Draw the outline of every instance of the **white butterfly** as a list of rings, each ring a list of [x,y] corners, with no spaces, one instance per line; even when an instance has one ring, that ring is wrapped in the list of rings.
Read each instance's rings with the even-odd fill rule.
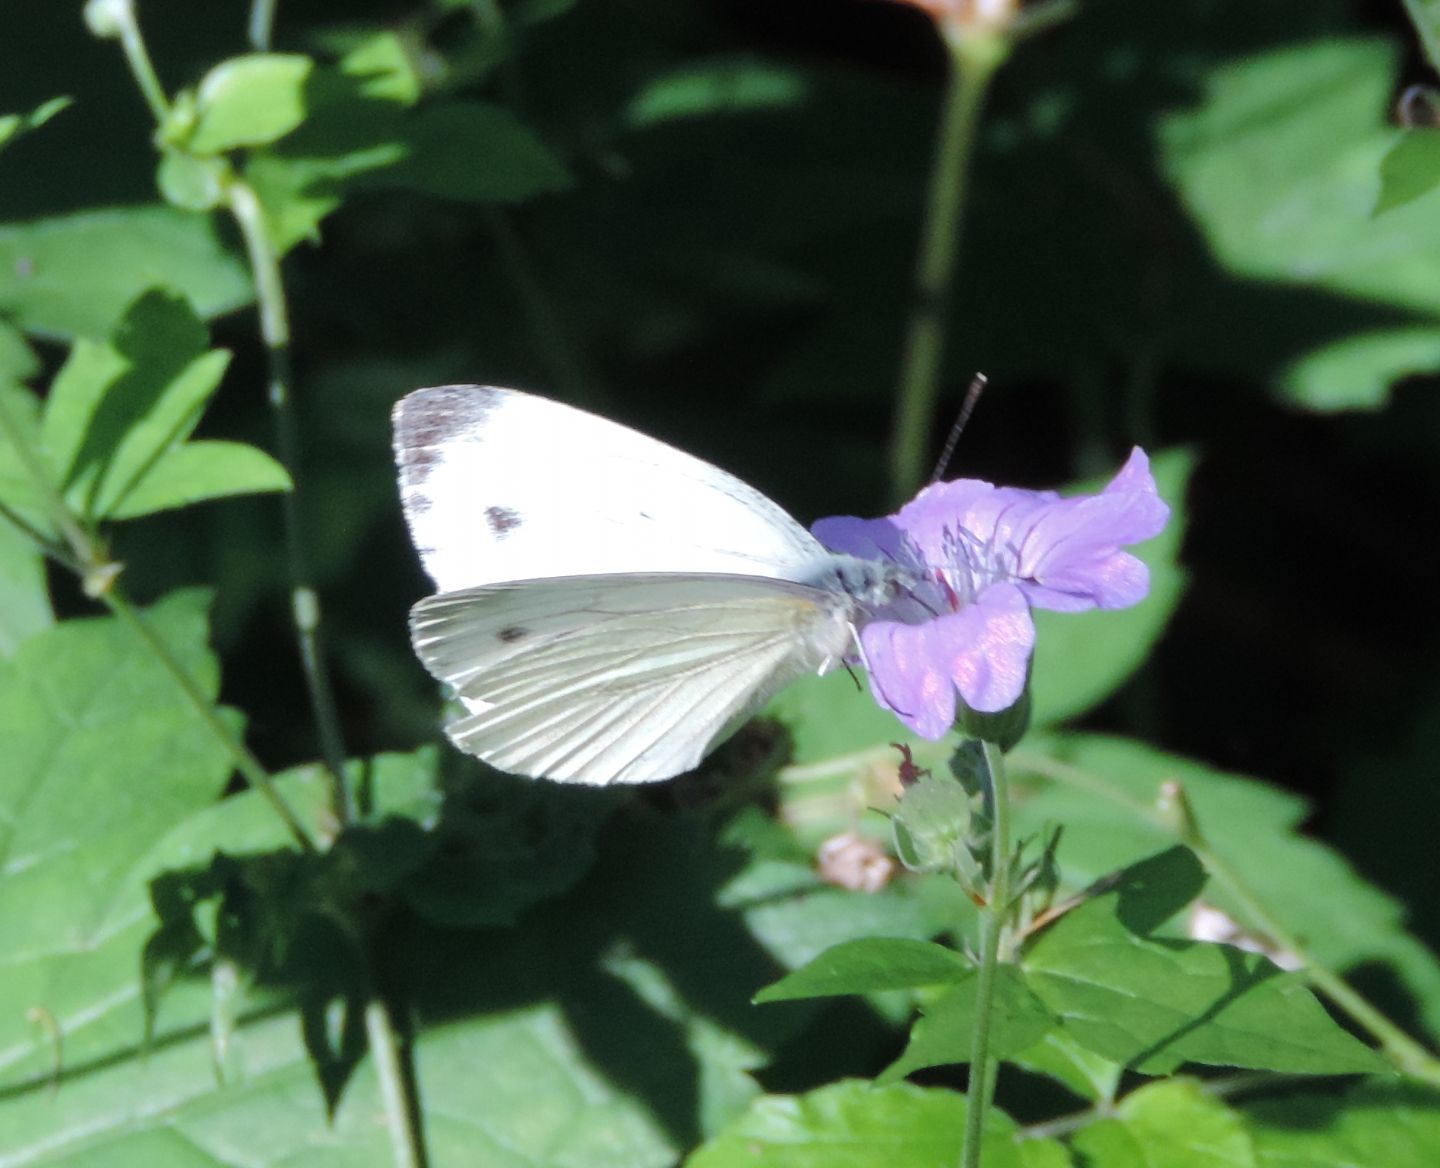
[[[468,712],[446,728],[455,745],[500,769],[532,776],[594,784],[661,780],[689,769],[781,688],[804,673],[828,671],[853,650],[859,611],[892,595],[898,576],[891,567],[829,552],[780,507],[727,472],[606,419],[518,390],[458,384],[417,390],[397,403],[392,417],[402,500],[414,544],[440,593],[414,605],[410,623],[415,650],[432,675],[453,687]]]

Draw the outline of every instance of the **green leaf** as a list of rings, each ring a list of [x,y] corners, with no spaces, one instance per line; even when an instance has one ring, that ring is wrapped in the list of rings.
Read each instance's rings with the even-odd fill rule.
[[[211,69],[202,80],[195,95],[196,121],[185,143],[190,152],[201,155],[216,154],[239,148],[266,145],[283,137],[303,123],[306,113],[304,89],[314,64],[308,57],[290,54],[256,53],[227,60]]]
[[[1183,1061],[1299,1073],[1341,1073],[1383,1070],[1383,1061],[1337,1025],[1298,977],[1283,973],[1266,958],[1224,945],[1147,937],[1197,890],[1198,866],[1188,852],[1179,848],[1122,872],[1117,890],[1099,895],[1060,918],[1034,941],[1022,960],[1029,988],[1063,1020],[1070,1036],[1098,1054],[1146,1073],[1167,1073]]]
[[[157,171],[157,187],[168,204],[190,211],[207,211],[219,207],[224,197],[223,181],[227,164],[224,160],[198,157],[172,149],[164,149]]]
[[[1192,451],[1170,450],[1155,457],[1152,466],[1161,496],[1172,508],[1171,518],[1161,535],[1131,550],[1151,568],[1150,594],[1139,604],[1124,610],[1071,613],[1035,611],[1036,645],[1031,671],[1032,725],[1039,727],[1074,718],[1112,694],[1147,658],[1181,601],[1188,575],[1178,562],[1187,524],[1186,491],[1196,461]],[[1093,483],[1081,490],[1096,490],[1103,484]]]
[[[51,608],[43,560],[40,553],[28,537],[0,516],[0,659],[11,656],[25,639],[50,627],[54,620]]]
[[[50,515],[43,498],[24,459],[6,433],[0,431],[0,500],[42,533],[50,533]],[[5,396],[6,406],[31,451],[40,451],[40,404],[35,394],[22,386],[10,384],[0,378],[0,393]]]
[[[1260,1163],[1242,1118],[1189,1079],[1146,1085],[1128,1094],[1110,1117],[1082,1128],[1072,1143],[1086,1163],[1115,1168],[1255,1168]]]
[[[1035,833],[1050,823],[1066,824],[1060,860],[1070,886],[1079,887],[1175,843],[1175,836],[1154,808],[1163,781],[1176,780],[1184,786],[1200,825],[1218,855],[1241,877],[1268,911],[1304,940],[1317,959],[1339,970],[1371,961],[1392,962],[1434,1026],[1440,1026],[1440,961],[1404,931],[1404,909],[1396,899],[1361,879],[1341,854],[1298,832],[1309,811],[1305,800],[1255,779],[1228,773],[1129,740],[1093,735],[1074,735],[1031,742],[1011,753],[1012,780],[1026,795],[1016,803],[1017,834]],[[1243,924],[1248,920],[1245,908],[1212,885],[1206,897]]]
[[[366,36],[346,51],[339,64],[341,73],[357,79],[361,96],[409,106],[418,101],[424,88],[417,57],[417,48],[403,34],[387,29]]]
[[[1380,164],[1381,188],[1375,210],[1377,215],[1408,203],[1427,194],[1440,184],[1440,132],[1433,128],[1414,128],[1404,132],[1385,154]]]
[[[877,1083],[892,1082],[922,1068],[971,1062],[976,1009],[977,979],[973,978],[921,1007],[921,1016],[914,1024],[905,1052],[876,1078]],[[1004,1060],[1037,1044],[1059,1021],[1027,986],[1018,968],[1003,964],[996,971],[994,1004],[991,1019],[990,1054]]]
[[[18,138],[40,127],[57,114],[67,108],[73,103],[73,99],[68,97],[57,97],[43,103],[28,114],[12,114],[0,116],[0,151]]]
[[[485,203],[516,203],[567,188],[572,180],[563,165],[533,133],[503,108],[476,101],[453,102],[424,107],[406,114],[397,126],[403,154],[390,166],[357,174],[352,185],[364,188],[406,189],[461,201]]]
[[[53,1095],[41,1082],[3,1103],[5,1122],[0,1148],[11,1160],[42,1168],[138,1163],[216,1168],[235,1163],[237,1145],[253,1163],[285,1163],[298,1168],[333,1168],[334,1164],[381,1168],[393,1162],[384,1133],[385,1105],[369,1059],[347,1084],[332,1114],[328,1114],[293,1016],[252,1011],[234,1038],[241,1079],[218,1085],[205,1026],[156,1045],[142,1064],[133,1054],[71,1078]],[[423,1083],[429,1159],[436,1164],[480,1163],[522,1168],[561,1163],[661,1168],[674,1163],[678,1151],[642,1106],[609,1083],[583,1060],[559,1005],[529,1004],[422,1030],[413,1051],[416,1080]]]
[[[53,382],[40,435],[72,509],[90,521],[129,518],[203,499],[258,490],[287,490],[289,477],[267,454],[235,443],[186,443],[210,397],[217,389],[230,357],[225,351],[209,350],[206,329],[182,299],[154,291],[139,299],[108,342],[79,341]]]
[[[451,786],[437,834],[439,845],[426,867],[402,889],[406,901],[425,919],[450,927],[513,924],[521,913],[539,901],[556,896],[573,886],[594,862],[594,834],[615,800],[614,793],[601,791],[580,793],[552,784],[539,784],[512,776],[473,775],[469,782]]]
[[[809,90],[806,77],[793,69],[754,58],[741,56],[716,59],[685,67],[652,80],[631,99],[625,111],[626,121],[635,128],[698,116],[734,114],[794,106],[806,100]]]
[[[28,637],[9,660],[0,662],[0,740],[5,742],[6,764],[0,771],[0,850],[7,876],[0,884],[0,934],[7,938],[0,962],[16,962],[39,955],[77,950],[99,942],[116,904],[121,877],[137,858],[180,819],[215,799],[232,767],[226,750],[186,702],[176,682],[132,630],[114,618],[73,620]],[[217,666],[205,644],[205,596],[179,593],[142,615],[211,699],[218,688]]]
[[[754,901],[743,906],[744,920],[757,939],[779,962],[791,968],[806,963],[834,945],[873,936],[927,938],[950,922],[938,921],[911,884],[895,883],[875,893],[858,893],[820,885],[811,873],[807,889],[799,894]]]
[[[208,219],[165,206],[157,205],[97,210],[0,227],[0,309],[28,333],[55,340],[107,336],[134,300],[151,287],[167,288],[184,297],[198,316],[207,319],[250,303],[253,293],[246,267],[221,246]]]
[[[1401,378],[1440,371],[1440,326],[1416,326],[1378,329],[1351,335],[1321,345],[1280,370],[1278,385],[1284,398],[1296,405],[1316,412],[1336,412],[1355,409],[1379,409],[1388,402],[1390,387]]]
[[[868,937],[846,942],[828,949],[806,965],[760,991],[753,999],[758,1003],[873,992],[960,983],[974,974],[974,966],[957,952],[929,941],[897,937]]]
[[[1035,1045],[1010,1055],[1010,1061],[1034,1074],[1043,1075],[1063,1084],[1078,1097],[1093,1102],[1113,1099],[1117,1094],[1124,1068],[1112,1060],[1105,1059],[1079,1044],[1061,1028],[1052,1028]]]
[[[37,357],[26,341],[23,334],[6,320],[0,320],[0,379],[19,381],[27,380],[39,371],[40,366]]]
[[[264,207],[267,223],[282,255],[301,241],[318,239],[320,222],[341,205],[345,181],[355,175],[388,166],[404,156],[405,147],[397,141],[367,143],[329,155],[295,156],[258,152],[247,160],[246,177],[255,189]]]
[[[1440,0],[1403,0],[1405,9],[1418,34],[1432,69],[1440,70]]]
[[[1166,166],[1219,264],[1247,281],[1305,289],[1354,303],[1356,324],[1404,325],[1403,314],[1440,315],[1440,289],[1429,256],[1440,243],[1440,222],[1430,198],[1416,198],[1374,218],[1383,159],[1394,143],[1394,130],[1384,121],[1396,75],[1395,48],[1391,42],[1353,37],[1289,45],[1249,59],[1226,61],[1209,75],[1206,99],[1200,108],[1166,118],[1161,132]],[[1235,331],[1236,322],[1215,318],[1205,330],[1203,318],[1190,329],[1198,344],[1194,355],[1204,363],[1234,347],[1215,343]],[[1373,380],[1396,367],[1401,355],[1377,344],[1368,351],[1378,365],[1358,381],[1351,409],[1373,400]],[[1376,305],[1394,309],[1393,318],[1377,320]],[[1317,338],[1310,332],[1300,342],[1312,345]],[[1324,408],[1336,408],[1333,395]]]
[[[931,1168],[958,1163],[965,1116],[965,1100],[953,1092],[901,1084],[874,1086],[863,1082],[843,1081],[800,1096],[767,1096],[756,1100],[742,1117],[685,1161],[686,1168],[872,1168],[879,1163],[889,1168]],[[993,1108],[987,1115],[981,1153],[985,1168],[1062,1168],[1071,1163],[1058,1142],[1042,1139],[1017,1141],[1015,1123]]]
[[[106,517],[115,520],[123,520],[203,501],[243,494],[289,491],[292,483],[285,469],[267,453],[242,443],[209,440],[188,442],[167,450]]]
[[[566,188],[571,181],[565,168],[534,134],[502,108],[478,102],[452,102],[408,110],[392,102],[364,96],[366,86],[354,77],[323,75],[326,92],[306,125],[272,151],[259,152],[247,161],[246,174],[259,195],[282,252],[302,240],[315,238],[322,220],[340,205],[346,191],[354,189],[405,189],[464,201],[512,203]]]
[[[1346,1168],[1356,1165],[1383,1165],[1387,1168],[1432,1168],[1440,1141],[1440,1102],[1433,1091],[1399,1083],[1365,1082],[1344,1093],[1293,1094],[1251,1103],[1243,1109],[1257,1150],[1259,1168]]]

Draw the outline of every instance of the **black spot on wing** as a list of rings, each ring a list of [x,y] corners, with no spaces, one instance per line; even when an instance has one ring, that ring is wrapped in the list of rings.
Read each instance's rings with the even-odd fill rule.
[[[499,640],[505,643],[510,644],[522,639],[528,635],[528,630],[520,626],[507,626],[499,631],[498,636]]]
[[[492,533],[497,539],[501,539],[520,525],[522,521],[519,513],[507,507],[493,505],[485,508],[485,515],[487,523]]]

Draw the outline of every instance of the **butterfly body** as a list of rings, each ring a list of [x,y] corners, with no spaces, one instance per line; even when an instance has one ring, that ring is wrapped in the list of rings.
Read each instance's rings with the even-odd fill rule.
[[[692,768],[735,727],[784,686],[804,674],[830,670],[853,651],[856,616],[905,585],[904,574],[888,565],[832,554],[779,506],[726,472],[616,423],[534,395],[497,387],[447,386],[417,390],[396,404],[393,427],[403,506],[415,545],[440,594],[417,602],[411,614],[412,642],[430,673],[452,686],[467,712],[446,729],[457,746],[504,770],[565,781],[601,784],[659,780]]]

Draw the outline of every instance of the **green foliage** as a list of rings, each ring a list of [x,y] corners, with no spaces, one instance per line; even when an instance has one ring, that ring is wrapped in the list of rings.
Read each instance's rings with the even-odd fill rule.
[[[954,951],[930,942],[900,938],[866,937],[832,947],[801,969],[762,990],[754,999],[759,1003],[949,984],[967,980],[973,971]]]
[[[896,1081],[919,1069],[973,1061],[972,1040],[977,1010],[976,982],[973,978],[922,1006],[903,1054],[876,1078],[880,1083]],[[1035,1045],[1057,1025],[1056,1017],[1028,987],[1018,970],[1003,966],[997,973],[991,1021],[990,1055],[1006,1061]]]
[[[196,155],[218,154],[240,148],[269,145],[299,127],[305,118],[304,87],[314,65],[309,58],[295,55],[255,53],[224,62],[210,70],[201,81],[194,95],[193,119],[177,137],[175,144]]]
[[[8,524],[0,524],[0,658],[10,656],[19,644],[33,634],[49,627],[54,619],[47,590],[42,557],[25,536]]]
[[[1403,160],[1404,180],[1388,151],[1395,135],[1382,118],[1394,71],[1393,48],[1388,44],[1352,38],[1321,40],[1234,62],[1211,77],[1207,99],[1200,108],[1169,117],[1162,131],[1168,167],[1218,260],[1229,270],[1248,279],[1283,283],[1299,281],[1333,294],[1396,309],[1390,321],[1354,327],[1362,335],[1378,324],[1419,320],[1433,341],[1440,302],[1422,241],[1434,233],[1432,206],[1416,192],[1413,160]],[[1280,376],[1281,389],[1295,402],[1316,409],[1354,408],[1384,401],[1383,389],[1398,374],[1434,370],[1433,362],[1418,363],[1412,330],[1395,336],[1386,329],[1362,350],[1353,348],[1354,336],[1334,338],[1342,347],[1326,346]],[[1392,171],[1384,189],[1376,185],[1387,166]],[[1378,193],[1386,214],[1372,218]],[[1340,371],[1329,367],[1332,361],[1346,362]]]
[[[37,129],[57,114],[70,106],[71,99],[62,97],[48,100],[27,114],[16,114],[0,115],[0,150],[16,139]]]
[[[125,879],[139,859],[177,820],[214,802],[231,770],[228,757],[207,726],[178,703],[176,682],[128,629],[115,619],[71,620],[28,637],[0,667],[0,718],[7,755],[0,792],[7,877],[0,888],[6,962],[21,963],[98,946],[110,931],[126,926]],[[212,700],[218,688],[217,664],[205,646],[205,596],[188,592],[157,606],[144,617]],[[83,879],[77,879],[76,856],[84,856]]]
[[[1068,913],[1039,936],[1022,961],[1026,983],[1079,1044],[1102,1056],[1147,1073],[1168,1073],[1183,1061],[1299,1073],[1379,1072],[1384,1065],[1378,1057],[1336,1025],[1298,978],[1281,973],[1268,959],[1223,945],[1152,937],[1150,932],[1187,902],[1174,894],[1188,882],[1173,869],[1196,865],[1181,849],[1125,871],[1115,891],[1104,893]],[[1167,898],[1157,911],[1145,902],[1158,892]]]
[[[239,13],[91,0],[86,32],[34,5],[6,14],[7,110],[0,132],[0,938],[0,1164],[387,1165],[408,1089],[432,1165],[932,1168],[958,1163],[973,1047],[993,810],[954,741],[917,742],[844,671],[795,684],[697,774],[649,791],[572,789],[495,774],[435,742],[436,700],[406,641],[404,610],[424,588],[397,518],[386,417],[413,386],[488,379],[573,398],[737,470],[799,515],[880,512],[882,454],[935,130],[935,63],[925,18],[896,4],[800,15],[663,3],[426,0],[374,14],[279,9],[271,51],[247,51]],[[995,386],[961,445],[954,473],[1032,484],[1103,481],[1136,440],[1148,447],[1172,523],[1139,552],[1152,573],[1148,601],[1124,612],[1038,613],[1028,735],[1009,751],[1017,856],[990,1035],[1002,1067],[985,1126],[983,1168],[1432,1165],[1440,1151],[1440,1105],[1388,1039],[1341,1025],[1286,945],[1349,978],[1410,1033],[1440,1036],[1440,979],[1421,825],[1433,818],[1433,690],[1428,515],[1436,496],[1431,375],[1440,369],[1435,129],[1389,124],[1407,45],[1339,0],[1271,6],[1116,1],[1020,44],[981,122],[940,383],[952,398],[983,367]],[[348,753],[339,784],[322,763],[289,613],[308,620],[314,585]],[[1348,810],[1310,801],[1204,760],[1348,786]],[[883,887],[855,893],[818,856],[835,840],[869,853]],[[1324,461],[1274,479],[1257,472],[1292,455],[1274,430],[1319,442]],[[1233,945],[1191,938],[1202,909],[1234,919]],[[1436,4],[1406,0],[1420,48],[1434,56]],[[281,491],[299,516],[298,538],[282,539]],[[1257,904],[1290,935],[1267,937]]]
[[[1414,129],[1404,133],[1385,154],[1380,165],[1381,190],[1376,206],[1376,215],[1420,198],[1440,183],[1440,135],[1428,129]]]
[[[101,209],[0,227],[0,309],[29,334],[50,340],[107,337],[136,297],[153,287],[165,287],[186,298],[197,315],[206,320],[249,303],[253,293],[242,260],[222,246],[212,225],[205,220],[160,205]]]
[[[255,448],[231,442],[188,442],[205,406],[218,387],[229,360],[229,353],[209,349],[206,329],[182,298],[151,292],[134,303],[105,344],[80,339],[51,385],[38,436],[68,503],[77,515],[90,522],[130,518],[225,495],[289,489],[288,475],[272,458]]]
[[[798,1097],[772,1096],[758,1101],[732,1126],[686,1161],[687,1168],[725,1168],[747,1164],[764,1168],[864,1168],[882,1160],[895,1168],[927,1168],[955,1162],[964,1121],[963,1102],[948,1092],[903,1085],[872,1087],[863,1083],[841,1082]],[[991,1168],[1062,1168],[1070,1162],[1058,1143],[1047,1140],[1016,1141],[1014,1125],[998,1115],[987,1128],[983,1147],[984,1163]]]
[[[1085,883],[1147,856],[1175,838],[1155,807],[1162,780],[1181,781],[1215,852],[1296,932],[1321,961],[1344,969],[1372,961],[1387,962],[1426,1006],[1428,1025],[1438,1025],[1431,1003],[1440,975],[1435,957],[1404,932],[1402,905],[1378,888],[1361,879],[1340,854],[1298,831],[1309,810],[1301,799],[1250,778],[1230,774],[1126,740],[1082,735],[1035,742],[1017,750],[1014,761],[1021,778],[1032,777],[1034,784],[1016,809],[1022,832],[1054,821],[1066,824],[1063,857],[1068,881]],[[1226,888],[1211,886],[1205,897],[1241,920],[1246,910]]]

